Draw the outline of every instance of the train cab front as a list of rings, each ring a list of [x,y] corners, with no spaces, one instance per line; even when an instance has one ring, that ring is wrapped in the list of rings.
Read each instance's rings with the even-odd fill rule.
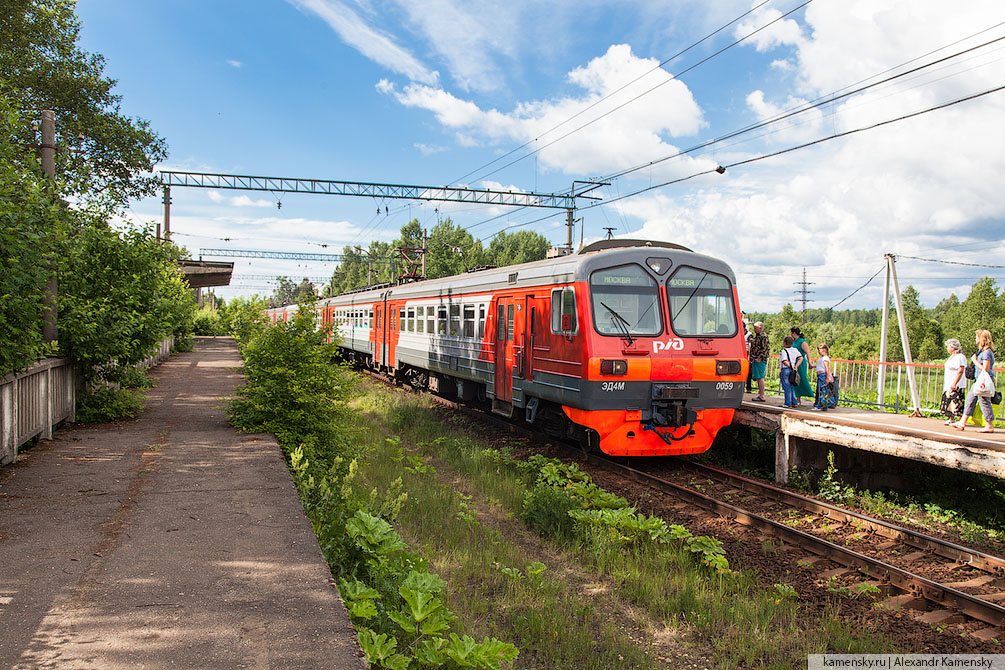
[[[588,307],[592,324],[587,368],[579,406],[564,408],[571,421],[586,428],[590,446],[614,456],[673,455],[700,453],[708,449],[719,430],[732,421],[734,410],[740,405],[748,367],[733,278],[726,263],[690,254],[677,262],[665,256],[593,270],[588,279]]]

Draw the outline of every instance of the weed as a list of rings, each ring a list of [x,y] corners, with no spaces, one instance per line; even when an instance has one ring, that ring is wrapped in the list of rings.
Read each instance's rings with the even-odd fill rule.
[[[798,593],[790,584],[776,583],[774,587],[776,591],[781,598],[798,598]]]

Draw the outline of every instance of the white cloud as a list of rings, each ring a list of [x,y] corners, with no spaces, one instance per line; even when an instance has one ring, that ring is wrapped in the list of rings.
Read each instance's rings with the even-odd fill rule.
[[[446,150],[446,147],[435,145],[431,145],[423,143],[414,143],[413,146],[418,149],[423,156],[427,156],[440,153]]]
[[[804,37],[802,29],[798,22],[792,18],[788,18],[772,23],[782,16],[782,12],[774,8],[766,8],[754,13],[735,27],[733,36],[740,38],[752,34],[748,39],[748,43],[754,45],[758,52],[764,52],[783,45],[798,45],[804,43]]]
[[[819,307],[828,307],[853,291],[882,265],[884,252],[948,259],[971,258],[955,247],[987,240],[989,254],[1005,235],[1005,192],[999,186],[1005,163],[1000,147],[1005,146],[1005,92],[732,170],[717,180],[703,178],[689,191],[676,187],[618,202],[620,212],[645,222],[638,236],[675,241],[729,261],[738,274],[742,301],[749,310],[773,310],[795,300],[795,284],[805,266]],[[797,90],[776,100],[761,90],[750,91],[745,102],[758,121],[884,71],[988,27],[1005,18],[1000,3],[977,1],[964,12],[945,13],[936,2],[851,0],[843,3],[814,3],[807,10],[805,27],[789,26],[763,37],[751,46],[794,63]],[[834,107],[788,121],[768,137],[716,151],[721,163],[752,156],[890,119],[992,87],[1005,79],[1005,66],[996,52],[897,84],[858,94]],[[986,271],[928,264],[921,267],[905,259],[901,285],[915,284],[925,305],[934,305],[951,290],[964,290]],[[842,306],[879,306],[882,277]],[[1002,34],[1000,29],[917,62],[913,66]]]
[[[595,174],[618,170],[677,151],[665,138],[694,135],[703,125],[702,113],[687,86],[657,67],[658,61],[635,57],[628,45],[614,45],[603,55],[569,73],[569,81],[584,91],[582,96],[520,103],[509,114],[493,109],[485,110],[442,89],[412,83],[400,90],[384,80],[377,84],[377,91],[394,96],[402,105],[430,110],[442,125],[456,132],[459,143],[531,142],[530,149],[540,148],[539,161],[543,168],[578,174]],[[630,104],[617,108],[642,92],[655,88],[642,104]],[[547,147],[551,141],[585,124],[590,124],[565,139]],[[691,162],[685,159],[675,165],[674,170],[687,169]],[[561,124],[594,104],[588,111],[565,125]]]
[[[206,193],[210,200],[216,203],[226,203],[235,207],[275,207],[277,202],[264,199],[259,199],[255,200],[245,195],[229,197],[223,195],[217,191],[211,190]]]
[[[225,62],[235,68],[241,68],[243,65],[243,63],[239,61],[229,59]]]
[[[429,69],[390,36],[371,26],[358,14],[338,0],[287,0],[303,11],[314,14],[326,22],[344,42],[375,62],[393,71],[425,84],[435,84],[438,79],[438,73]]]
[[[420,31],[437,53],[443,58],[453,78],[462,90],[494,91],[503,86],[503,74],[496,60],[497,56],[513,57],[521,28],[519,11],[508,3],[447,0],[399,0],[399,4],[408,15],[412,27]]]

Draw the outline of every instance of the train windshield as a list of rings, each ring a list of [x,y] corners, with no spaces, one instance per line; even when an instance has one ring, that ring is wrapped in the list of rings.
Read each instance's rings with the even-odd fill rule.
[[[731,284],[725,276],[682,265],[667,281],[667,289],[671,327],[678,336],[722,337],[735,335],[737,331],[735,308]]]
[[[625,337],[659,335],[663,329],[659,304],[658,287],[654,279],[639,265],[625,265],[595,272],[590,276],[591,303],[595,330],[600,334]]]

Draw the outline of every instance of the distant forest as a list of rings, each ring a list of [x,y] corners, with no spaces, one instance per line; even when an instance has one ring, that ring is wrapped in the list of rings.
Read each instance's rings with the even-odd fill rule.
[[[998,346],[1005,344],[1005,291],[1001,291],[994,278],[984,277],[976,282],[963,300],[953,293],[933,308],[925,308],[920,304],[918,292],[910,285],[902,293],[904,311],[912,357],[916,362],[942,362],[947,356],[944,341],[950,338],[959,339],[968,358],[976,349],[974,332],[978,329],[988,329]],[[781,312],[772,314],[751,312],[745,314],[751,323],[763,320],[773,353],[778,350],[792,326],[800,326],[814,353],[816,344],[829,344],[831,357],[858,360],[879,360],[882,314],[881,308],[862,310],[806,309],[806,320],[788,303]],[[888,327],[887,360],[904,361],[896,309],[891,301]]]
[[[544,259],[551,244],[545,236],[533,231],[504,232],[494,235],[487,247],[465,230],[447,218],[439,222],[428,231],[426,265],[426,278],[432,279],[458,274],[480,267],[491,266],[500,267]],[[405,270],[399,250],[405,250],[406,255],[418,257],[417,253],[406,251],[423,247],[423,229],[417,219],[413,219],[400,229],[400,237],[392,242],[371,241],[367,248],[346,246],[341,253],[349,259],[335,269],[329,285],[322,291],[322,297],[336,295],[367,286],[391,282],[394,278],[390,264],[385,259],[392,256],[396,258],[395,273],[400,274]],[[269,301],[272,307],[295,302],[303,295],[314,290],[307,278],[298,283],[286,277],[279,277],[279,284]]]

